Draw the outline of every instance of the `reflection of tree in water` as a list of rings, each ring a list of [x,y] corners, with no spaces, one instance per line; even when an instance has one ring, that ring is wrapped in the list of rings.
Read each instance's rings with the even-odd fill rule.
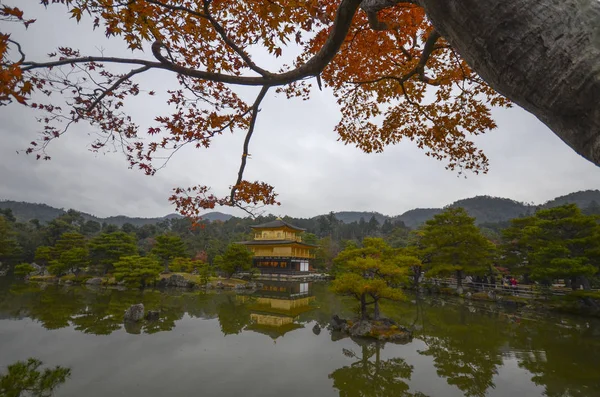
[[[140,302],[144,304],[146,311],[155,310],[161,312],[157,321],[139,323],[131,327],[126,327],[125,330],[132,333],[152,333],[171,330],[187,311],[194,313],[203,312],[199,307],[208,301],[197,299],[202,293],[163,292],[154,290],[135,290],[119,291],[107,289],[90,289],[83,287],[74,287],[48,286],[43,289],[34,284],[20,284],[13,287],[10,293],[0,304],[0,313],[10,313],[16,317],[27,316],[38,321],[47,329],[57,329],[72,326],[77,330],[86,333],[100,335],[108,335],[124,326],[123,318],[125,310],[132,305]]]
[[[546,397],[586,397],[600,395],[600,374],[598,370],[598,359],[600,355],[600,322],[593,320],[582,326],[566,321],[561,325],[549,330],[546,323],[534,321],[525,322],[520,325],[511,342],[511,347],[515,348],[520,367],[527,369],[532,375],[532,381],[536,384],[544,387]]]
[[[224,335],[237,334],[241,332],[250,322],[250,312],[247,307],[246,304],[236,299],[236,297],[231,295],[226,295],[226,298],[217,306],[219,323],[222,331]]]
[[[447,379],[447,384],[457,386],[467,396],[473,396],[480,397],[485,396],[488,388],[494,388],[493,377],[498,373],[498,369],[503,363],[501,349],[508,339],[503,326],[494,315],[480,313],[475,315],[465,306],[451,307],[447,305],[443,307],[429,307],[425,314],[426,318],[420,338],[426,343],[427,347],[421,354],[432,357],[439,376]]]
[[[401,358],[381,359],[381,350],[384,344],[378,341],[372,342],[356,340],[361,349],[360,356],[349,349],[343,349],[344,355],[350,358],[357,358],[356,362],[338,369],[329,375],[329,379],[333,379],[333,387],[339,390],[340,397],[386,397],[390,396],[409,397],[427,397],[423,393],[417,392],[413,393],[409,392],[409,387],[405,380],[410,380],[413,368]]]
[[[440,300],[426,298],[415,303],[395,303],[382,306],[383,312],[400,323],[411,326],[415,331],[415,337],[426,342],[426,347],[419,353],[431,357],[438,374],[451,385],[455,385],[467,396],[483,396],[494,386],[493,379],[505,356],[514,355],[522,368],[530,372],[532,381],[544,388],[548,397],[586,397],[595,395],[600,388],[600,377],[598,373],[598,358],[600,354],[600,321],[560,317],[561,321],[545,318],[541,321],[525,320],[496,309],[484,309],[484,302],[468,307],[459,303],[442,305]],[[48,329],[72,327],[81,332],[92,334],[107,335],[124,328],[123,314],[130,305],[143,302],[146,310],[160,310],[160,319],[155,322],[141,322],[124,330],[131,333],[150,333],[172,330],[185,314],[198,318],[218,319],[224,335],[239,334],[251,323],[250,310],[252,305],[229,293],[218,294],[182,291],[129,290],[124,291],[48,285],[44,290],[38,285],[32,284],[14,284],[0,290],[0,318],[30,317]],[[369,347],[355,364],[340,369],[331,375],[341,395],[354,396],[384,395],[382,391],[368,385],[366,380],[382,373],[384,378],[376,383],[391,393],[402,393],[404,362],[400,360],[384,361],[379,359],[375,347]],[[301,313],[294,322],[301,324],[314,321],[324,327],[334,313],[350,313],[353,305],[337,298],[327,291],[327,285],[315,285],[313,290],[316,298],[313,310]],[[389,376],[398,371],[397,379]]]
[[[6,374],[0,373],[0,396],[7,397],[34,396],[32,397],[47,397],[51,396],[55,389],[66,381],[71,372],[70,369],[58,366],[41,370],[42,362],[34,358],[30,358],[26,361],[19,361],[8,366]]]

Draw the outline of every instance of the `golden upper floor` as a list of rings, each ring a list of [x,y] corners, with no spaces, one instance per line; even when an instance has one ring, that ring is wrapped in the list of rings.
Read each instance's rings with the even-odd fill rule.
[[[301,234],[306,229],[299,228],[280,219],[263,224],[254,226],[252,226],[254,234],[254,240],[271,240],[269,241],[278,240],[302,242]]]

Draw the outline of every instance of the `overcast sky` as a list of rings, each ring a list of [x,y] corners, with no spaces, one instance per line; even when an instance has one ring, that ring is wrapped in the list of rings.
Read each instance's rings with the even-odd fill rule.
[[[333,129],[340,116],[330,89],[314,92],[311,101],[292,100],[270,93],[264,101],[250,148],[251,158],[246,169],[246,180],[260,179],[275,186],[282,205],[269,210],[274,214],[304,217],[342,210],[375,211],[394,216],[417,207],[440,207],[460,199],[480,195],[507,197],[520,201],[540,203],[574,191],[600,188],[600,169],[576,154],[536,118],[519,108],[494,111],[499,128],[475,140],[490,158],[490,172],[486,175],[468,174],[466,179],[444,168],[445,164],[430,158],[409,141],[390,147],[382,154],[365,154],[354,147],[337,142]],[[72,208],[104,217],[117,214],[146,217],[161,216],[175,211],[167,200],[173,187],[200,184],[213,186],[216,193],[223,194],[236,178],[244,135],[243,131],[218,137],[209,150],[186,149],[179,152],[166,167],[153,177],[144,176],[140,171],[128,169],[125,159],[119,153],[97,154],[89,152],[90,130],[80,124],[48,149],[52,161],[38,162],[31,156],[16,153],[35,139],[40,126],[34,119],[34,114],[20,106],[0,107],[0,199],[45,203],[57,207]],[[79,26],[65,17],[63,8],[53,7],[46,11],[30,0],[26,9],[39,20],[26,31],[14,28],[12,36],[22,42],[30,60],[40,60],[60,44],[77,48],[87,55],[98,55],[98,48],[103,47],[105,55],[127,55],[121,46],[103,39],[102,32],[91,33],[86,26]],[[165,112],[165,106],[159,95],[156,99],[137,101],[132,113],[142,124]],[[173,79],[162,72],[142,76],[137,80],[143,88],[160,93],[173,86]],[[242,215],[224,207],[220,211]],[[23,7],[22,1],[11,2]]]

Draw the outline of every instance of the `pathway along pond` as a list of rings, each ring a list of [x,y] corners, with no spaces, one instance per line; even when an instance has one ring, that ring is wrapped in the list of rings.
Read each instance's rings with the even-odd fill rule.
[[[46,366],[71,367],[71,377],[56,391],[55,396],[262,396],[445,396],[600,396],[600,320],[577,317],[543,315],[538,318],[485,304],[424,298],[418,304],[411,302],[388,304],[382,309],[386,315],[415,329],[415,339],[404,345],[372,343],[333,336],[325,327],[333,314],[350,315],[355,304],[330,294],[326,284],[265,284],[263,290],[252,295],[237,295],[233,292],[213,293],[173,291],[123,291],[74,287],[48,286],[43,289],[33,284],[0,285],[0,372],[4,372],[9,364],[32,357],[42,360]],[[156,322],[124,327],[122,320],[123,312],[130,304],[143,302],[147,309],[160,310],[162,317]]]

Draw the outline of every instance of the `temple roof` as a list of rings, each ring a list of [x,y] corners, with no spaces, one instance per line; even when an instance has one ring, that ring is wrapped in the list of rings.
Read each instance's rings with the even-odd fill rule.
[[[280,219],[276,219],[278,220],[271,221],[263,224],[252,226],[251,227],[251,228],[256,229],[265,229],[278,228],[287,227],[294,230],[300,231],[304,231],[307,229],[300,228],[296,226],[290,224]]]
[[[298,241],[292,240],[253,240],[251,241],[247,241],[239,242],[240,244],[251,245],[269,245],[292,244],[296,244],[304,246],[313,247],[319,247],[316,245],[310,244]]]

